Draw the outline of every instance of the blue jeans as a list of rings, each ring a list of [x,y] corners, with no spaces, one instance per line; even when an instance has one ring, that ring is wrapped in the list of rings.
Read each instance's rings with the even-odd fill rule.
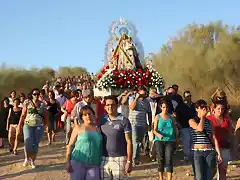
[[[147,127],[135,126],[133,126],[132,129],[132,135],[133,151],[133,160],[135,161],[139,161],[140,157],[140,144],[143,143],[143,139],[147,131]]]
[[[205,151],[193,151],[193,165],[195,180],[212,180],[216,169],[217,163],[217,156],[215,151],[213,150],[209,150]]]
[[[156,152],[156,157],[158,164],[158,171],[161,172],[167,172],[172,173],[173,171],[173,158],[174,152],[176,148],[176,144],[175,142],[163,141],[159,141],[157,140],[153,143],[155,144]]]
[[[190,160],[191,156],[191,139],[190,128],[183,128],[181,129],[180,130],[180,134],[183,147],[183,151],[186,158],[187,156]]]
[[[24,147],[26,152],[30,152],[37,153],[38,151],[38,149],[41,137],[44,131],[44,130],[43,126],[38,126],[34,127],[26,125],[23,126],[24,143]]]

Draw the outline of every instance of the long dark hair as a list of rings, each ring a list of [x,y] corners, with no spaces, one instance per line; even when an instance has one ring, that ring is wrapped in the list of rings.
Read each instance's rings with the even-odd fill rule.
[[[82,107],[79,113],[80,118],[82,119],[82,117],[84,113],[84,112],[89,111],[93,113],[94,116],[95,114],[95,113],[92,107],[88,105],[86,105]]]
[[[225,100],[218,100],[214,102],[213,106],[214,110],[218,105],[220,105],[224,106],[224,110],[223,115],[224,117],[226,115],[228,110],[228,106]]]

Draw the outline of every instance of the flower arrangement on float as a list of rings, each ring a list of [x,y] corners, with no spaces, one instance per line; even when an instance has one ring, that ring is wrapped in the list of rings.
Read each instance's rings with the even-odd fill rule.
[[[164,81],[162,76],[154,69],[149,69],[146,67],[142,69],[138,69],[132,70],[133,69],[125,70],[120,70],[116,68],[111,68],[108,66],[103,67],[103,68],[98,76],[98,80],[97,87],[100,89],[132,89],[136,88],[140,86],[151,87],[158,87],[163,88],[164,86]]]

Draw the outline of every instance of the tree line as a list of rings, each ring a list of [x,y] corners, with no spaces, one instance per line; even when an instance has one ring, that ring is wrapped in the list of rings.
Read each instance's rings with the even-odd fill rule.
[[[239,104],[240,86],[240,71],[237,70],[240,68],[240,28],[236,26],[230,26],[219,21],[214,23],[204,24],[190,24],[180,31],[165,44],[161,48],[159,53],[155,54],[154,59],[154,63],[157,70],[164,77],[166,84],[172,84],[174,83],[179,84],[182,92],[185,90],[190,90],[196,98],[208,98],[213,94],[217,87],[219,87],[225,90],[232,104]]]
[[[55,79],[55,77],[67,77],[78,76],[84,74],[88,74],[87,69],[82,67],[60,67],[59,69],[55,70],[51,68],[47,67],[43,68],[34,68],[28,69],[17,67],[13,68],[11,67],[7,67],[4,63],[0,68],[0,98],[2,99],[7,96],[9,96],[10,91],[15,90],[19,93],[21,92],[25,93],[29,93],[29,91],[36,87],[38,88],[42,87],[47,80],[51,81]]]

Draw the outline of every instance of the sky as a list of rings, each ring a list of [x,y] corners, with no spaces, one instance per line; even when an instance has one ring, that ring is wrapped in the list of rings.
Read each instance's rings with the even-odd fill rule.
[[[122,0],[120,1],[108,0],[18,0],[0,0],[0,64],[5,64],[9,66],[19,66],[27,68],[34,67],[51,67],[55,69],[61,66],[78,66],[85,67],[90,72],[95,72],[102,68],[103,63],[105,46],[109,38],[109,27],[114,20],[119,20],[120,16],[134,24],[138,31],[137,36],[143,43],[145,54],[158,52],[163,44],[167,42],[169,38],[177,34],[177,31],[183,29],[186,25],[194,22],[199,23],[205,23],[220,20],[229,25],[236,25],[240,24],[240,13],[239,9],[240,5],[240,0],[203,0],[195,2],[191,0]]]

